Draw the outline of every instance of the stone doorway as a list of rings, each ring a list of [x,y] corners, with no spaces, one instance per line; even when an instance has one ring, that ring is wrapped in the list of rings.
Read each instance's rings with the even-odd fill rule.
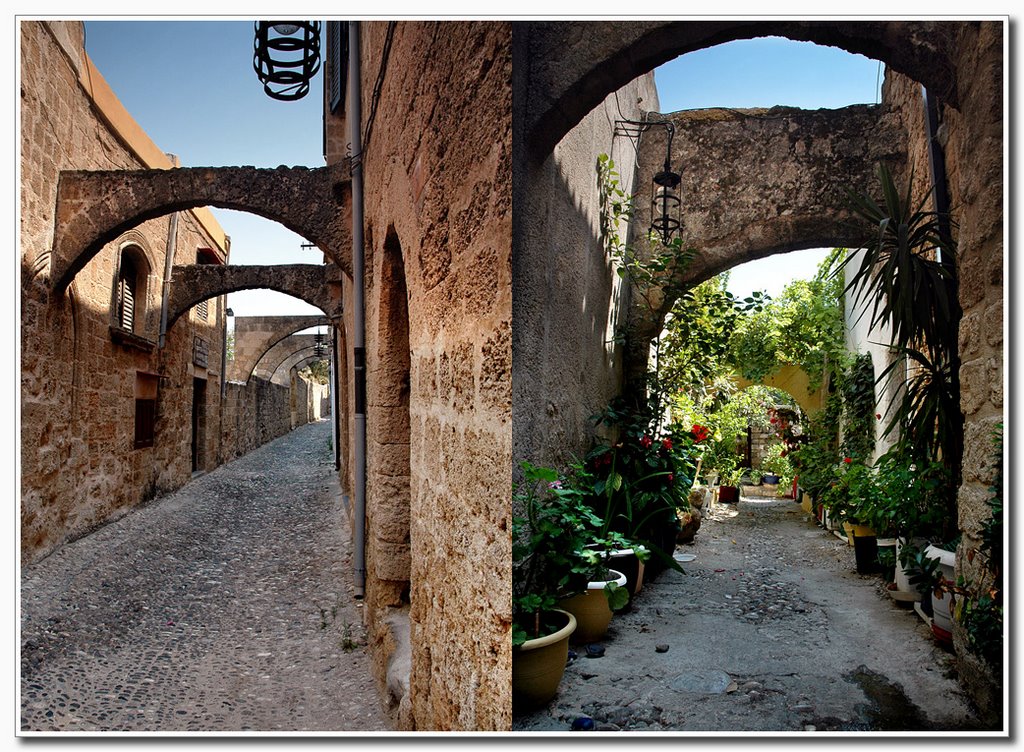
[[[192,473],[202,472],[205,468],[204,451],[205,447],[206,411],[206,380],[198,378],[193,378],[192,423]]]

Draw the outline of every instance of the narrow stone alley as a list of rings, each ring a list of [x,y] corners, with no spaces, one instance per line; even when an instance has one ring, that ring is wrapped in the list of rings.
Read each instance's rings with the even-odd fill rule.
[[[579,656],[568,665],[557,695],[544,709],[514,716],[514,731],[568,731],[579,717],[591,718],[598,731],[915,731],[982,729],[955,678],[953,655],[937,645],[929,629],[909,607],[900,607],[887,596],[881,576],[856,574],[854,548],[819,527],[793,500],[744,497],[737,506],[719,505],[712,510],[691,545],[678,545],[674,556],[686,572],[666,571],[640,591],[626,612],[614,616],[600,657],[587,657],[582,645],[572,647]]]
[[[352,598],[349,527],[332,463],[330,422],[305,425],[68,545],[42,561],[21,570],[21,728],[27,731],[371,731],[391,728],[374,686],[363,637],[361,604]]]

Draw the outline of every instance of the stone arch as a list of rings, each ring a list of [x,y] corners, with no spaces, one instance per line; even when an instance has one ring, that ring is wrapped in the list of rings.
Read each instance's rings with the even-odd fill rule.
[[[287,365],[287,361],[281,365],[283,366],[287,366],[289,371],[292,370],[299,370],[315,362],[326,359],[324,356],[312,355],[304,355],[297,361],[290,365]]]
[[[753,381],[737,375],[734,381],[739,390],[758,384],[775,388],[787,393],[795,400],[805,415],[812,415],[823,407],[828,394],[828,388],[827,383],[823,383],[817,390],[811,390],[809,376],[801,368],[787,363],[768,376],[758,381]]]
[[[399,607],[409,602],[411,577],[410,370],[408,299],[402,244],[393,225],[388,228],[383,244],[379,278],[374,281],[379,291],[376,316],[378,346],[372,361],[372,371],[368,376],[368,416],[374,423],[373,430],[368,432],[368,530],[372,532],[369,544],[373,548],[366,560],[372,563],[372,571],[367,572],[367,595],[376,607]]]
[[[181,316],[198,303],[222,295],[248,289],[269,289],[295,297],[317,307],[331,320],[339,319],[343,313],[341,272],[336,265],[317,265],[309,264],[234,266],[196,264],[173,267],[172,288],[168,310],[168,329]]]
[[[235,357],[228,365],[228,380],[246,382],[254,373],[256,366],[269,350],[283,340],[299,331],[316,326],[326,326],[329,322],[325,316],[269,316],[235,317],[234,334],[235,340],[234,345]]]
[[[50,283],[59,293],[104,245],[142,222],[177,211],[209,206],[249,212],[276,221],[315,244],[344,271],[351,275],[350,202],[351,187],[347,169],[341,164],[325,168],[283,167],[262,170],[254,167],[182,168],[162,170],[63,171],[59,177]]]
[[[315,350],[315,335],[307,334],[293,334],[278,343],[268,351],[259,362],[253,372],[255,377],[269,380],[273,380],[274,376],[281,371],[283,365],[297,353],[310,354]]]
[[[927,86],[949,106],[959,106],[955,60],[957,22],[939,21],[741,21],[531,22],[514,25],[513,70],[523,70],[522,86],[529,95],[516,99],[514,132],[523,132],[532,159],[543,160],[566,133],[607,96],[635,78],[680,55],[735,40],[775,35],[839,48],[885,62],[889,67]]]

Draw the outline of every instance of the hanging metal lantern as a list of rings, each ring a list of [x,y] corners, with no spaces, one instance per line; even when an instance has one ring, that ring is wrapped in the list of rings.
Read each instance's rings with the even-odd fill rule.
[[[681,183],[681,175],[671,170],[670,166],[672,143],[674,136],[674,126],[670,123],[664,123],[668,134],[666,154],[663,170],[654,175],[653,180],[651,211],[651,233],[658,235],[662,243],[667,245],[671,240],[672,236],[681,229],[681,200],[678,190]]]
[[[267,95],[277,100],[290,101],[301,99],[309,92],[311,79],[320,69],[320,21],[260,21],[255,23],[255,32],[253,65]]]
[[[681,175],[668,169],[667,163],[666,169],[656,174],[653,179],[651,214],[652,220],[650,233],[658,235],[662,243],[667,244],[671,241],[672,235],[681,229],[681,201],[678,191],[681,180]]]

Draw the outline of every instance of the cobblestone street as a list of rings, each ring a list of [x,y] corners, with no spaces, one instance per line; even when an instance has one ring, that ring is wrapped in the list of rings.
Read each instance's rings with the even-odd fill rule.
[[[360,605],[352,597],[349,528],[339,495],[331,457],[329,420],[302,427],[63,548],[37,564],[23,568],[21,598],[21,728],[32,731],[371,731],[391,728],[377,698],[364,645]]]
[[[794,501],[745,497],[737,506],[717,505],[690,545],[678,545],[675,554],[686,574],[668,570],[642,589],[627,612],[614,616],[601,657],[587,658],[582,645],[574,648],[579,655],[567,668],[556,697],[545,708],[514,716],[515,731],[568,731],[574,720],[586,715],[603,731],[916,731],[982,729],[956,679],[952,653],[938,647],[929,629],[909,607],[896,605],[885,592],[881,576],[856,574],[854,548],[817,526]]]

